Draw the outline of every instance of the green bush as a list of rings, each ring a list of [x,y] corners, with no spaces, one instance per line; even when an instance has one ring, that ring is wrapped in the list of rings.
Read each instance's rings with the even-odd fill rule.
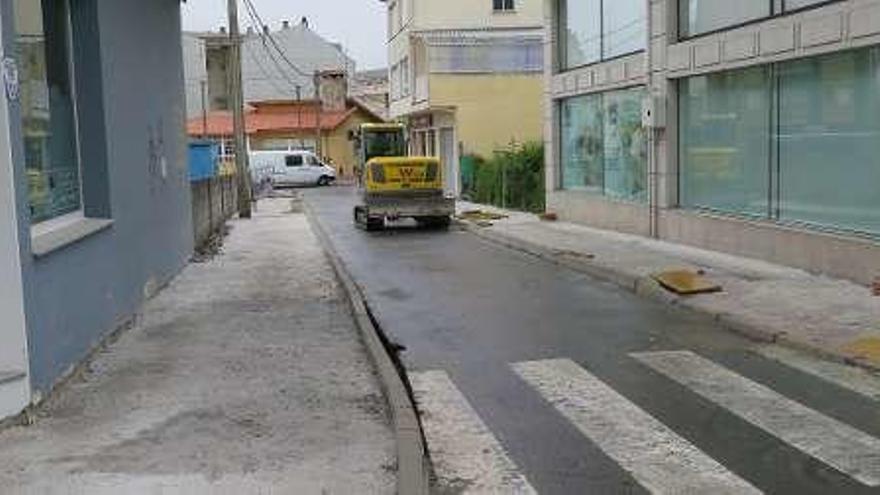
[[[466,158],[470,164],[471,176],[462,182],[467,185],[464,192],[466,197],[478,203],[493,205],[506,208],[539,213],[545,210],[544,165],[544,151],[543,144],[535,142],[513,143],[505,148],[496,151],[491,159],[487,160],[478,156],[470,156]]]

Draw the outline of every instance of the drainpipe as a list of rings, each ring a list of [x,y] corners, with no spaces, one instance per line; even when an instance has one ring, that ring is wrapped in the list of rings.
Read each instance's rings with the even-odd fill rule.
[[[656,154],[656,127],[652,121],[646,130],[648,141],[648,157],[649,201],[649,231],[652,238],[659,238],[659,177],[658,162]],[[656,113],[658,109],[654,108],[656,100],[654,96],[653,59],[652,40],[653,12],[651,6],[651,0],[642,0],[647,3],[646,16],[646,48],[645,53],[646,75],[646,82],[650,108]]]

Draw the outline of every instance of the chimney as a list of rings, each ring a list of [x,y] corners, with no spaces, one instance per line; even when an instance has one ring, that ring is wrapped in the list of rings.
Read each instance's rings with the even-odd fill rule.
[[[225,26],[221,26],[219,30],[220,34],[226,34],[227,32],[227,30]]]
[[[267,35],[270,33],[270,29],[268,25],[263,25],[263,32],[266,36]]]
[[[287,20],[283,20],[282,23],[282,29],[286,30],[290,28],[290,22]]]
[[[309,27],[309,22],[307,17],[303,16],[301,19],[301,24],[303,27],[308,29]]]
[[[345,111],[347,104],[348,84],[345,72],[340,70],[332,70],[318,73],[316,77],[318,89],[318,94],[323,112],[340,112]]]

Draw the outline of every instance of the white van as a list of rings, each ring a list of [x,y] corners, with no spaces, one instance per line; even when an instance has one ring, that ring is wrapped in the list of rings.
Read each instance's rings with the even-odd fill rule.
[[[332,184],[336,179],[336,171],[332,168],[321,162],[313,152],[301,150],[303,151],[253,151],[249,155],[253,184],[259,184],[268,182],[277,187],[311,185],[323,186]]]

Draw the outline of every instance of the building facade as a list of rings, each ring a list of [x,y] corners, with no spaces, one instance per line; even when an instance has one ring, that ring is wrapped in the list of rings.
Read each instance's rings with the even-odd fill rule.
[[[193,240],[186,158],[184,81],[181,57],[179,0],[76,0],[13,0],[0,2],[0,47],[4,88],[0,100],[0,315],[0,419],[18,412],[48,391],[104,338],[129,322],[143,301],[179,272],[192,253]]]
[[[544,13],[549,41],[545,54],[545,121],[547,204],[562,219],[775,262],[866,283],[880,274],[880,33],[880,2],[873,0],[739,0],[546,0]]]
[[[511,143],[541,139],[542,76],[544,51],[542,0],[459,0],[440,2],[429,0],[387,0],[388,28],[390,118],[404,121],[410,128],[411,154],[439,156],[444,164],[448,193],[459,193],[459,161],[465,155],[490,156],[497,149]]]

